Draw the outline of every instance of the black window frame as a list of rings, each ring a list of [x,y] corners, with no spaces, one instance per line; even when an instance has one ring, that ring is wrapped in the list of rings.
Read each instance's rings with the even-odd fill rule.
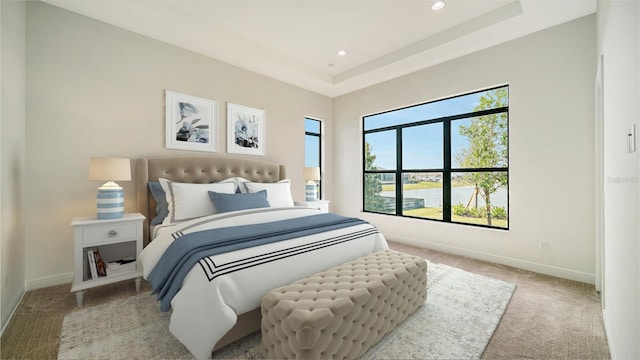
[[[366,195],[364,190],[362,196],[362,211],[370,213],[457,224],[482,227],[501,230],[509,230],[510,219],[510,211],[507,212],[507,226],[503,227],[452,221],[451,178],[452,174],[459,173],[482,172],[505,172],[509,180],[509,100],[507,106],[479,111],[475,111],[400,124],[387,126],[366,130],[366,118],[374,116],[456,98],[473,94],[486,92],[507,87],[507,99],[509,95],[509,84],[502,85],[436,100],[367,115],[362,117],[363,124],[362,139],[362,189],[366,187],[366,178],[368,174],[395,174],[395,213],[367,210],[366,205]],[[507,167],[477,168],[452,168],[451,137],[451,122],[458,120],[495,114],[506,113],[507,125],[506,129],[507,135]],[[408,128],[437,123],[443,123],[443,168],[411,169],[403,169],[402,131]],[[442,199],[443,205],[442,212],[443,220],[403,214],[403,184],[404,174],[410,173],[442,173]],[[386,131],[396,131],[396,170],[367,170],[366,165],[366,135]],[[509,208],[509,181],[507,179],[507,208]]]
[[[306,136],[312,136],[318,138],[318,165],[320,169],[321,178],[318,182],[318,199],[322,199],[322,177],[324,173],[322,163],[322,121],[320,120],[309,117],[305,117],[305,150],[306,148]],[[306,120],[314,121],[318,123],[318,132],[306,131]]]

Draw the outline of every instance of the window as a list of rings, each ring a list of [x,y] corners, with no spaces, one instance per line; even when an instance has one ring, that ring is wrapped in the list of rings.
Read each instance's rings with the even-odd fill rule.
[[[363,189],[363,210],[369,212],[447,222],[508,229],[508,85],[363,117]]]
[[[322,153],[321,148],[322,144],[321,139],[321,121],[309,118],[305,118],[305,167],[320,167],[320,173],[323,174],[322,168],[321,153]],[[318,197],[322,199],[322,186],[321,181],[318,184]]]

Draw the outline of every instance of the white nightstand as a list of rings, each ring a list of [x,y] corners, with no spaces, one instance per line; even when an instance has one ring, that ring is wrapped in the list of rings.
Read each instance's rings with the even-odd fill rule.
[[[84,290],[90,288],[135,278],[136,290],[140,290],[142,274],[142,269],[137,260],[138,256],[142,250],[143,227],[144,215],[137,213],[131,213],[117,219],[99,220],[94,217],[74,218],[70,225],[74,228],[74,279],[71,291],[75,293],[78,306],[82,306]],[[108,269],[106,276],[92,278],[87,252],[97,248],[104,263],[129,258],[135,259],[134,264],[114,271],[110,275]]]
[[[318,200],[314,201],[294,201],[294,205],[297,206],[301,206],[313,208],[321,210],[323,212],[329,212],[329,205],[330,201],[326,200]]]

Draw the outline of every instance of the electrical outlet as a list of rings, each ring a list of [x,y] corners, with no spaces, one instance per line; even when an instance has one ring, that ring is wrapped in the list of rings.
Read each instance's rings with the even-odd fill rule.
[[[540,244],[540,249],[543,250],[549,250],[549,243],[544,241],[541,241]]]

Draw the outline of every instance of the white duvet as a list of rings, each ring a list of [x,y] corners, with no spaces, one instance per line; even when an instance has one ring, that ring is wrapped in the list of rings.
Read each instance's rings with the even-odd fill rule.
[[[169,330],[199,359],[210,358],[212,350],[221,337],[235,325],[238,315],[258,308],[262,297],[270,290],[353,259],[388,247],[383,235],[370,224],[361,224],[355,226],[213,256],[195,265],[185,278],[181,288],[171,302],[172,312]],[[294,207],[256,209],[219,214],[184,222],[164,229],[157,236],[142,252],[139,258],[146,279],[173,239],[172,233],[205,219],[216,219],[200,226],[202,230],[214,228],[266,222],[319,214],[319,210],[306,208]]]

